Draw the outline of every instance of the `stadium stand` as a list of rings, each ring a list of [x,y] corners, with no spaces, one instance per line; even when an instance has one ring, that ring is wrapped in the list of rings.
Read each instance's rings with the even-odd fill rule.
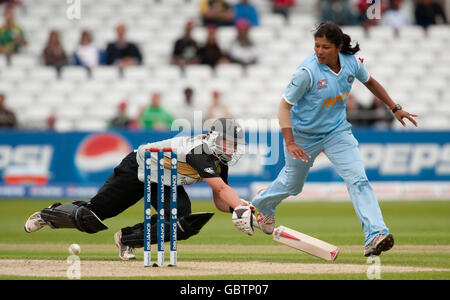
[[[174,41],[182,35],[186,21],[193,18],[197,24],[193,33],[195,39],[201,44],[205,43],[207,28],[202,27],[199,6],[200,0],[126,1],[113,0],[81,1],[82,6],[80,20],[67,18],[67,10],[71,4],[58,0],[22,0],[23,5],[15,7],[16,21],[24,30],[28,45],[8,61],[4,56],[0,56],[0,90],[9,100],[9,107],[15,111],[21,128],[44,128],[49,114],[55,113],[56,119],[55,130],[105,130],[119,102],[128,99],[128,112],[135,119],[153,92],[161,92],[166,108],[175,109],[182,100],[181,96],[186,86],[193,86],[200,107],[209,103],[208,98],[215,89],[223,92],[222,101],[226,102],[235,117],[242,119],[262,117],[273,118],[282,93],[296,67],[305,57],[313,52],[312,30],[319,21],[316,0],[300,0],[291,9],[288,22],[283,16],[273,13],[271,1],[261,0],[252,1],[260,13],[261,23],[258,27],[252,27],[251,38],[259,48],[260,54],[257,64],[244,68],[236,64],[219,65],[214,69],[206,65],[190,66],[183,71],[170,63]],[[359,42],[362,50],[358,55],[364,58],[369,72],[383,84],[395,100],[407,107],[410,112],[421,114],[419,121],[422,128],[450,128],[450,100],[447,88],[450,84],[450,25],[430,25],[426,35],[422,27],[415,25],[403,28],[397,37],[391,28],[380,26],[370,27],[366,33],[361,26],[344,26],[343,30]],[[96,47],[106,49],[107,43],[115,39],[115,28],[120,22],[127,25],[127,39],[137,44],[143,55],[143,65],[126,68],[122,70],[114,66],[100,66],[89,71],[84,68],[72,65],[63,67],[59,77],[54,67],[46,67],[40,59],[51,30],[58,30],[67,55],[71,58],[79,42],[82,30],[91,30]],[[234,27],[219,27],[217,31],[217,40],[222,49],[227,50],[237,35]],[[372,99],[361,84],[355,83],[353,92],[356,100],[367,105]],[[413,18],[414,12],[412,7],[408,6],[408,12]],[[228,0],[232,4],[238,0]],[[394,128],[400,128],[397,123]]]

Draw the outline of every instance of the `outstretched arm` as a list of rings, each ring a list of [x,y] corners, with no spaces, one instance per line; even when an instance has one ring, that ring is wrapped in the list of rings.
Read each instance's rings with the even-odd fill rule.
[[[387,92],[382,85],[371,76],[368,81],[363,84],[372,92],[372,94],[385,103],[388,107],[392,110],[396,104],[390,97]],[[406,128],[406,124],[403,120],[403,118],[406,118],[413,124],[417,127],[417,121],[413,118],[419,116],[417,115],[408,113],[408,112],[401,109],[395,112],[394,114],[397,120]]]
[[[230,212],[230,207],[234,209],[235,208],[243,204],[241,200],[235,191],[223,181],[223,179],[219,177],[215,177],[211,178],[203,178],[213,190],[214,202],[217,208],[221,211],[226,212]]]

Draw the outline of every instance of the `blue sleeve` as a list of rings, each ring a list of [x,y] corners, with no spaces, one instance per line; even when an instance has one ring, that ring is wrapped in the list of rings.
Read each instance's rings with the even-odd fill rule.
[[[294,105],[298,104],[299,100],[309,91],[311,87],[311,83],[312,79],[309,72],[305,69],[298,69],[294,75],[291,81],[284,91],[283,97],[289,104]]]
[[[357,58],[358,71],[357,69],[356,77],[359,81],[363,83],[367,82],[370,78],[370,75],[366,69],[363,63],[358,59]]]

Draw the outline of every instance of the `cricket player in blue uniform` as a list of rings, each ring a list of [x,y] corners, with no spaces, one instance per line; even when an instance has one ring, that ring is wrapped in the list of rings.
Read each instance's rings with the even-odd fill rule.
[[[359,45],[351,46],[351,37],[343,33],[338,26],[330,22],[324,22],[319,25],[314,33],[315,43],[315,53],[304,60],[297,69],[285,91],[279,106],[278,117],[284,140],[285,164],[275,181],[253,199],[252,204],[258,211],[257,218],[259,227],[267,234],[271,234],[275,226],[275,211],[281,201],[291,195],[296,195],[301,192],[309,170],[319,153],[324,152],[345,182],[357,215],[362,225],[365,237],[364,256],[379,255],[393,247],[394,239],[384,221],[378,202],[366,175],[358,144],[351,131],[351,125],[346,119],[346,105],[352,85],[356,79],[364,84],[373,94],[384,102],[393,112],[397,120],[405,126],[404,118],[408,119],[417,127],[417,123],[413,117],[418,117],[405,111],[393,101],[385,90],[366,70],[361,60],[357,59],[354,54],[359,51]]]

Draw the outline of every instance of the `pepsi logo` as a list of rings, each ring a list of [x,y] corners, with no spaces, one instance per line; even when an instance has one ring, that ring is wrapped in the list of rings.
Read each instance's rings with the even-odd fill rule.
[[[132,150],[132,148],[126,139],[119,135],[114,133],[95,133],[84,138],[77,149],[75,156],[75,164],[82,178],[90,182],[99,182],[104,181],[113,170],[113,168],[119,164],[125,156],[129,154]]]

